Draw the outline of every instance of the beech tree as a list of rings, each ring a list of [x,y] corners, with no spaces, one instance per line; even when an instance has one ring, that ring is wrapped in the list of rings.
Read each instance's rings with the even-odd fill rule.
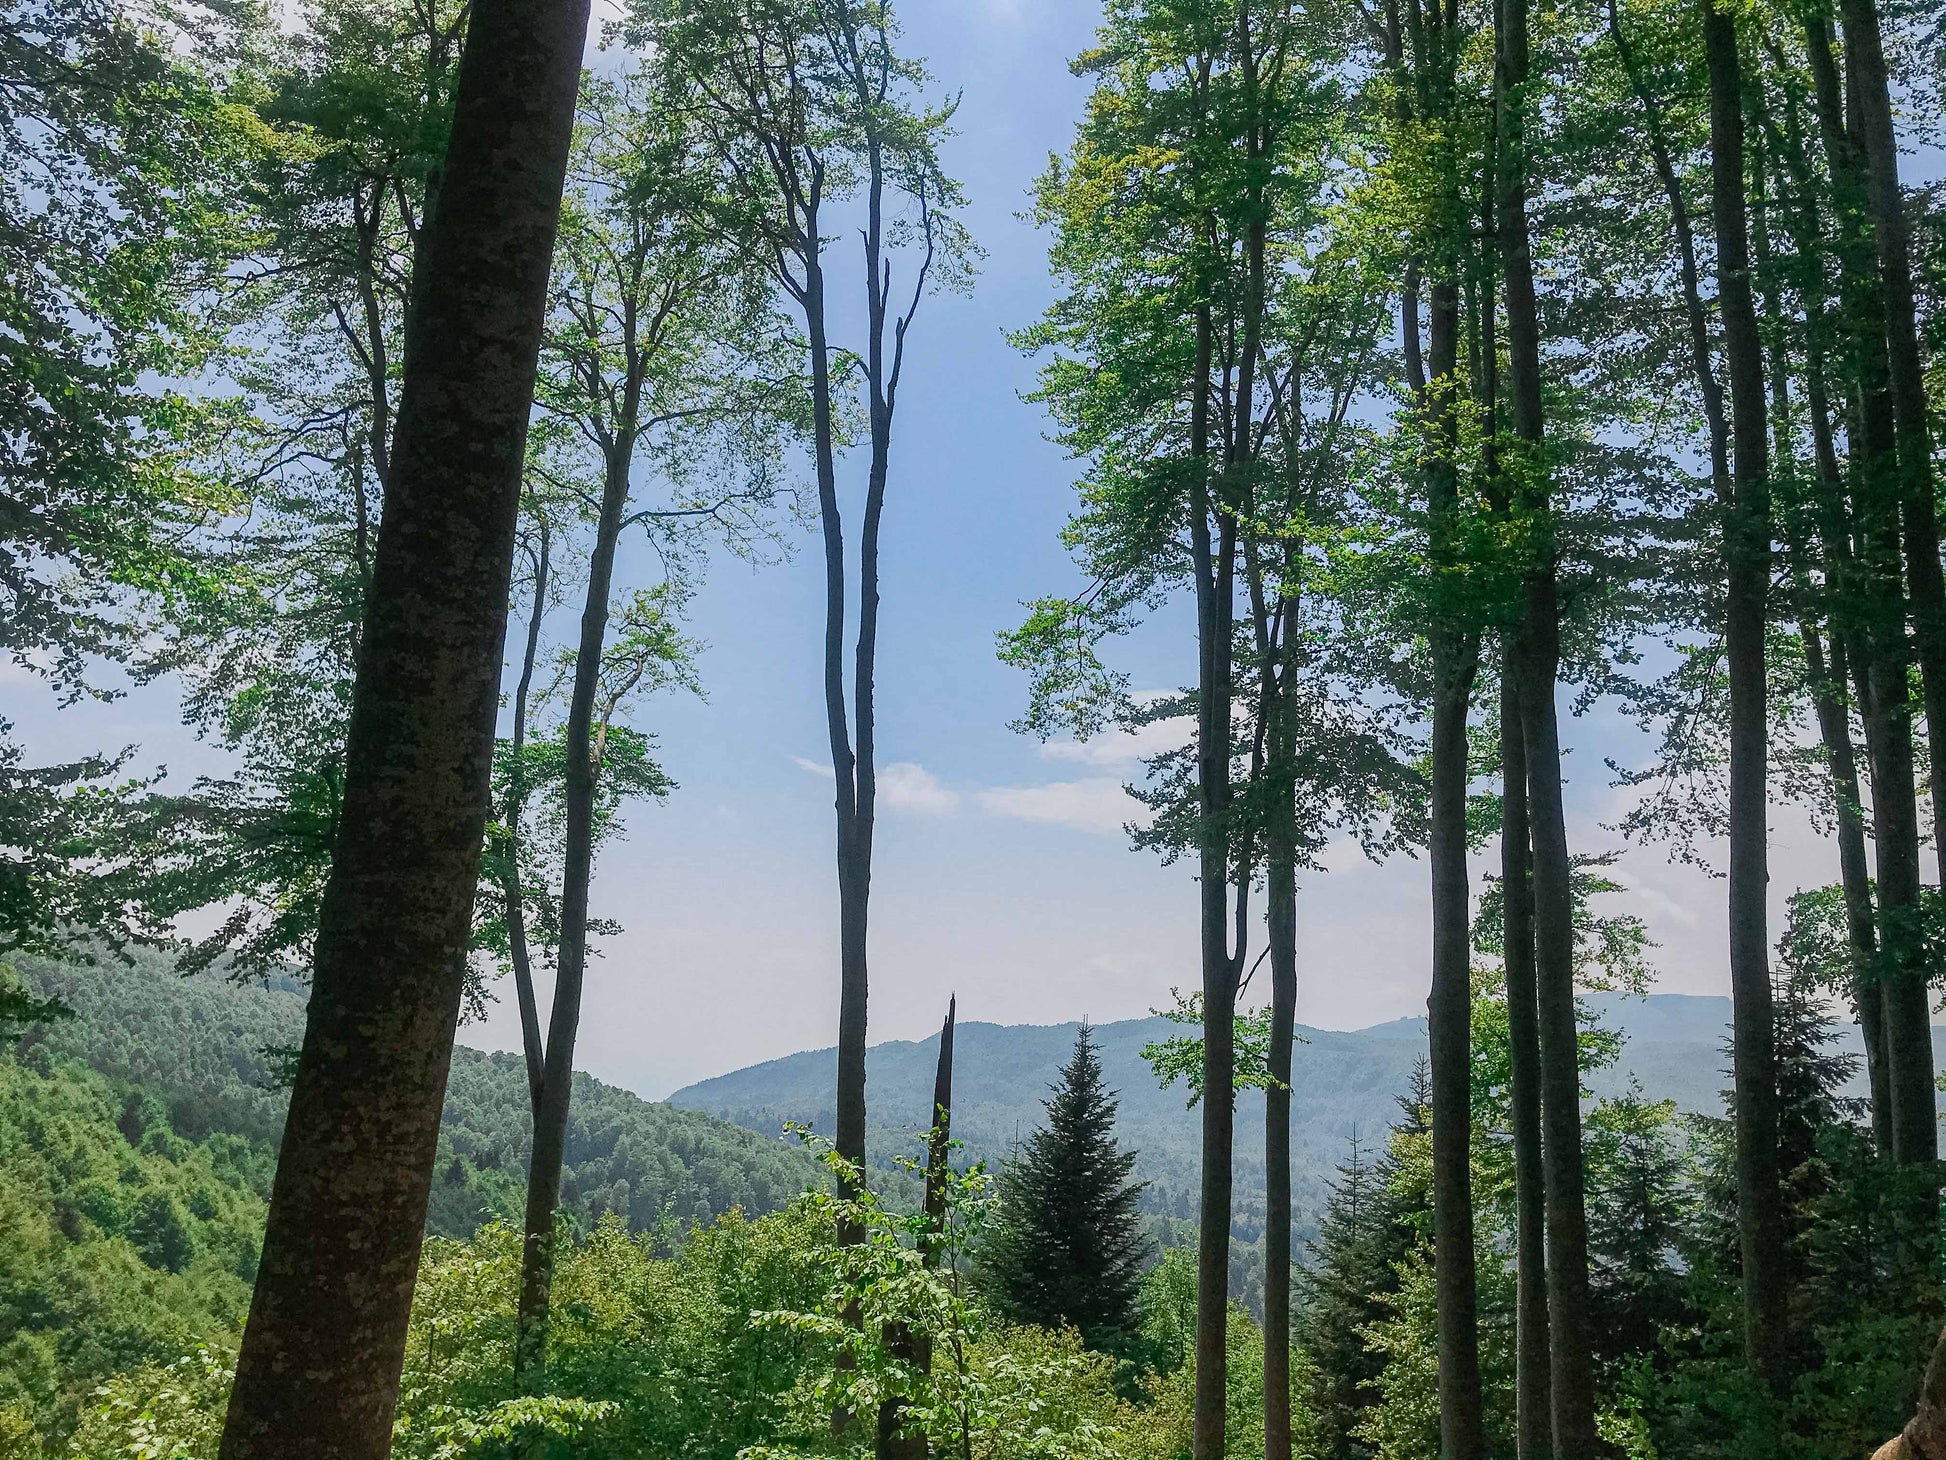
[[[485,820],[520,479],[588,12],[572,0],[490,0],[473,8],[460,65],[451,138],[415,271],[392,465],[395,487],[377,536],[364,642],[349,726],[345,806],[321,911],[308,1020],[222,1446],[224,1458],[387,1455],[448,1062],[459,1007]]]
[[[810,438],[825,566],[823,693],[836,788],[840,990],[835,1149],[852,1170],[865,1170],[865,1098],[870,884],[876,812],[879,544],[891,473],[892,434],[909,330],[929,289],[963,285],[976,251],[955,217],[960,190],[942,169],[936,148],[951,124],[953,103],[928,101],[929,78],[921,65],[900,55],[894,10],[883,0],[765,0],[755,7],[712,0],[637,0],[623,33],[631,44],[654,51],[672,105],[695,124],[715,158],[730,211],[751,222],[780,294],[803,321],[811,402]],[[840,352],[828,287],[832,223],[855,215],[863,289],[862,343]],[[866,457],[855,575],[847,559],[838,467],[855,425],[862,426]],[[848,651],[847,622],[854,599],[858,630]],[[859,409],[847,409],[842,392],[855,383]]]
[[[536,1122],[528,1185],[516,1366],[526,1387],[537,1388],[543,1376],[555,1226],[591,926],[589,900],[597,842],[615,830],[615,810],[629,795],[665,794],[671,785],[624,721],[633,702],[668,687],[696,688],[695,647],[678,629],[692,559],[713,534],[748,553],[770,533],[769,511],[780,490],[779,445],[800,399],[747,237],[715,226],[703,213],[714,162],[691,120],[659,99],[646,76],[632,72],[619,80],[584,83],[581,130],[559,242],[539,402],[558,427],[532,471],[575,506],[588,525],[579,634],[561,669],[559,881],[550,1015],[543,1035],[528,956],[511,959]],[[617,594],[617,553],[628,534],[645,534],[672,575],[650,588]],[[532,657],[523,659],[516,723],[524,720]],[[537,545],[533,603],[543,605],[549,590]]]

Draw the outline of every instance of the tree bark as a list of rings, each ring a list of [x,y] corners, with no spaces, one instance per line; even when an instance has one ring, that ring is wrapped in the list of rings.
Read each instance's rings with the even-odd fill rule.
[[[1521,730],[1518,676],[1509,666],[1502,669],[1500,718],[1503,785],[1502,824],[1503,964],[1505,973],[1511,1072],[1510,1102],[1515,1175],[1517,1297],[1516,1302],[1516,1439],[1518,1460],[1547,1460],[1552,1453],[1549,1321],[1546,1284],[1546,1227],[1537,996],[1534,960],[1530,838],[1525,748]],[[1511,643],[1502,658],[1511,659]]]
[[[255,1288],[222,1443],[224,1460],[387,1456],[466,954],[485,823],[525,438],[588,15],[585,0],[479,0],[465,44],[440,198],[427,228],[408,322],[402,394],[349,732],[344,810],[316,942],[313,990]]]
[[[1730,694],[1729,881],[1729,952],[1733,999],[1733,1077],[1736,1099],[1737,1189],[1746,1364],[1761,1385],[1779,1394],[1786,1322],[1777,1138],[1777,1093],[1767,921],[1767,756],[1765,625],[1771,549],[1767,418],[1762,345],[1754,301],[1745,183],[1743,84],[1735,19],[1714,0],[1705,0],[1703,35],[1709,82],[1709,116],[1719,295],[1732,415],[1734,453],[1730,496],[1720,504],[1727,585],[1724,640]]]

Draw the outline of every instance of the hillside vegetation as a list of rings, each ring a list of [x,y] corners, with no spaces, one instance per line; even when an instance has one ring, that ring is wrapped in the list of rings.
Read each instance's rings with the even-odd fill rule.
[[[26,985],[67,1005],[72,1016],[29,1027],[0,1059],[0,1413],[25,1413],[43,1435],[65,1436],[100,1383],[114,1375],[234,1341],[247,1311],[287,1097],[280,1078],[303,1031],[304,993],[294,981],[239,985],[212,973],[182,976],[162,957],[137,954],[132,962],[19,960]],[[653,1103],[582,1074],[577,1078],[564,1184],[564,1221],[584,1234],[606,1219],[619,1233],[663,1233],[741,1212],[753,1218],[781,1209],[819,1178],[815,1164],[797,1148],[700,1113]],[[524,1074],[515,1056],[455,1051],[427,1228],[430,1236],[465,1242],[484,1224],[518,1218],[531,1128]]]

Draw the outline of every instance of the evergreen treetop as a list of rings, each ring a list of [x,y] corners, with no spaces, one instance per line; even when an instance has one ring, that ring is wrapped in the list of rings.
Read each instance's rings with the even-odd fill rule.
[[[1081,1026],[1073,1055],[1045,1103],[1047,1118],[1002,1173],[1000,1214],[980,1255],[981,1274],[993,1306],[1005,1319],[1050,1327],[1073,1326],[1089,1347],[1114,1349],[1136,1331],[1138,1290],[1150,1247],[1139,1227],[1137,1204],[1144,1185],[1130,1177],[1137,1153],[1120,1149],[1113,1134],[1118,1108],[1116,1093],[1105,1088],[1091,1028]]]

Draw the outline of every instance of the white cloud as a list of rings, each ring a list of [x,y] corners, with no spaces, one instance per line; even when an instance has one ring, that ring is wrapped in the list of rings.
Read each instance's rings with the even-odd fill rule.
[[[793,755],[791,759],[803,770],[826,779],[835,781],[835,770],[830,764],[822,763],[806,757]]]
[[[928,815],[949,815],[957,809],[960,797],[923,766],[908,761],[885,765],[878,772],[877,784],[880,800],[889,808]]]
[[[1084,742],[1069,739],[1048,741],[1040,748],[1045,758],[1108,768],[1134,768],[1143,760],[1188,745],[1194,736],[1194,721],[1185,715],[1151,723],[1131,731],[1119,730],[1104,732]]]
[[[1030,787],[998,787],[979,792],[980,808],[992,815],[1038,823],[1059,825],[1090,833],[1109,835],[1118,834],[1127,823],[1146,824],[1153,813],[1127,794],[1119,777],[1093,777]]]

